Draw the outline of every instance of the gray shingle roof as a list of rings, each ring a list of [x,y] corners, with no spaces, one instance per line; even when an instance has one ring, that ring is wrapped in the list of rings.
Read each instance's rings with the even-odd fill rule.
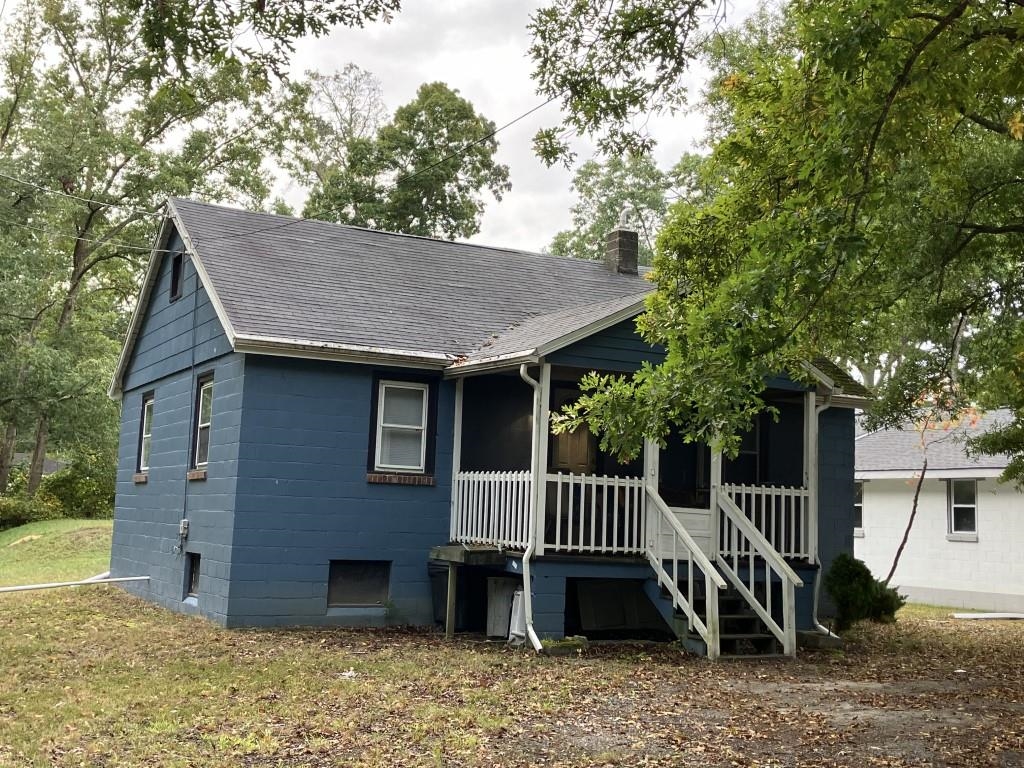
[[[927,446],[928,471],[968,469],[1004,469],[1008,464],[1007,456],[968,456],[964,448],[965,439],[992,429],[997,424],[1007,424],[1012,418],[1009,410],[1001,409],[985,413],[974,419],[965,416],[956,427],[937,426],[925,432],[924,439]],[[859,435],[856,440],[856,460],[855,467],[857,472],[883,471],[919,471],[924,457],[920,432],[909,423],[901,430],[880,430]]]
[[[528,252],[443,241],[251,212],[175,198],[173,205],[237,336],[288,339],[325,344],[340,344],[464,357],[482,350],[487,342],[520,347],[549,337],[542,321],[530,320],[540,315],[555,315],[566,330],[600,313],[599,306],[618,307],[627,296],[633,301],[653,288],[644,278],[611,273],[602,264]]]

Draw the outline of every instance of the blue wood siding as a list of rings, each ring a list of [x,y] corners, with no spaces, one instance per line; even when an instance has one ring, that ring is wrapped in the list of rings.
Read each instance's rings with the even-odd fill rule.
[[[171,276],[171,258],[166,253],[159,268],[157,282],[152,291],[146,313],[125,375],[124,390],[129,391],[232,351],[205,288],[200,283],[195,269],[188,257],[184,261],[182,272],[182,291],[179,300],[170,301]],[[174,233],[169,239],[167,250],[172,252],[181,247],[181,239]]]
[[[150,576],[150,582],[130,586],[129,590],[172,609],[201,615],[223,624],[227,623],[234,502],[241,417],[243,357],[231,353],[196,368],[183,370],[124,394],[123,400],[111,565],[112,576]],[[185,478],[190,464],[196,375],[213,371],[214,378],[212,423],[207,480],[189,481]],[[151,450],[147,483],[134,483],[143,393],[154,392]],[[186,556],[189,551],[201,555],[199,594],[195,601],[184,601]],[[190,520],[189,535],[182,548],[177,532],[182,517]]]
[[[819,417],[818,488],[819,552],[823,574],[827,572],[836,556],[841,553],[853,554],[853,520],[855,439],[854,410],[846,408],[828,408]],[[819,609],[822,616],[834,616],[834,610],[826,590],[822,589]]]
[[[454,383],[439,382],[434,487],[374,484],[366,481],[374,368],[357,365],[250,356],[246,357],[244,411],[235,513],[228,625],[345,624],[432,623],[433,613],[427,563],[430,547],[448,542],[454,399]],[[385,608],[327,609],[329,561],[346,559],[391,561],[390,600]],[[388,375],[402,379],[402,370]]]
[[[655,364],[662,362],[665,354],[663,348],[647,344],[635,330],[635,320],[629,319],[577,342],[549,355],[546,360],[552,364],[600,370],[629,372],[639,369],[642,363],[646,361]]]

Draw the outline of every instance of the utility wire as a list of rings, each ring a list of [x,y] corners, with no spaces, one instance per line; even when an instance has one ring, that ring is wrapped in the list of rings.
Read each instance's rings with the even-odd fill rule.
[[[0,172],[0,178],[31,187],[48,194],[60,196],[103,208],[112,208],[126,211],[134,214],[150,216],[163,216],[159,211],[151,211],[118,204],[106,203],[96,200],[45,187],[36,183]]]
[[[133,245],[118,241],[107,241],[83,237],[52,229],[39,227],[11,220],[0,218],[0,223],[23,228],[56,237],[70,237],[76,240],[90,243],[105,247],[114,247],[148,253],[165,253],[178,252],[168,249],[154,249],[146,247]]]
[[[471,148],[488,140],[500,132],[510,127],[543,108],[563,95],[564,91],[553,96],[523,113],[501,126],[470,142],[432,164],[416,171],[399,177],[389,186],[384,187],[381,191],[388,191],[396,189],[399,185],[436,168],[450,160],[460,156]],[[285,222],[245,232],[219,235],[200,239],[205,242],[246,237],[271,231],[275,231],[301,223],[318,219],[326,214],[340,212],[343,208],[332,208],[314,212],[312,215],[289,220]]]

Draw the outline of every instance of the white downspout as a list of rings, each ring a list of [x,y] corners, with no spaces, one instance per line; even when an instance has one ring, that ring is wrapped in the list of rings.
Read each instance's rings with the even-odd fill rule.
[[[817,542],[815,542],[815,562],[818,566],[815,575],[813,591],[812,618],[812,624],[818,632],[830,637],[838,638],[838,636],[819,622],[818,615],[819,598],[822,578],[820,554]],[[817,421],[822,413],[831,406],[832,394],[831,388],[823,403],[814,409],[815,429],[817,435]],[[818,463],[818,442],[817,437],[814,442],[814,453],[813,462]],[[815,496],[816,502],[814,512],[816,517],[818,513],[817,502],[819,497],[815,490]],[[818,472],[814,471],[814,483],[818,483]],[[816,532],[821,529],[816,526]]]
[[[536,541],[537,513],[542,495],[543,484],[538,481],[541,475],[539,468],[539,451],[542,427],[539,423],[542,411],[541,394],[542,387],[538,381],[529,376],[526,363],[520,365],[520,377],[534,389],[533,422],[533,435],[531,457],[531,476],[533,480],[533,492],[531,502],[531,519],[528,528],[527,546],[522,559],[524,588],[523,593],[523,602],[527,637],[536,652],[543,652],[543,647],[537,635],[533,625],[532,598],[532,585],[530,563],[535,550]]]

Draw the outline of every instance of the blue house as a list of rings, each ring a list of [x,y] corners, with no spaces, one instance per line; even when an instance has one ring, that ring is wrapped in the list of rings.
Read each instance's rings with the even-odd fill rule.
[[[808,366],[814,387],[779,376],[766,393],[782,418],[760,420],[733,461],[702,446],[671,438],[663,449],[649,441],[642,457],[625,466],[602,452],[588,432],[551,436],[548,415],[577,396],[579,377],[591,370],[627,373],[665,354],[641,340],[632,323],[652,286],[636,273],[637,234],[621,229],[609,234],[606,264],[338,226],[171,199],[110,391],[123,402],[111,576],[149,576],[129,590],[171,609],[199,615],[226,626],[444,624],[449,629],[521,633],[536,646],[542,637],[674,634],[711,658],[727,652],[795,652],[797,629],[815,628],[818,576],[838,553],[852,551],[854,412],[866,393],[840,371],[821,362]]]

